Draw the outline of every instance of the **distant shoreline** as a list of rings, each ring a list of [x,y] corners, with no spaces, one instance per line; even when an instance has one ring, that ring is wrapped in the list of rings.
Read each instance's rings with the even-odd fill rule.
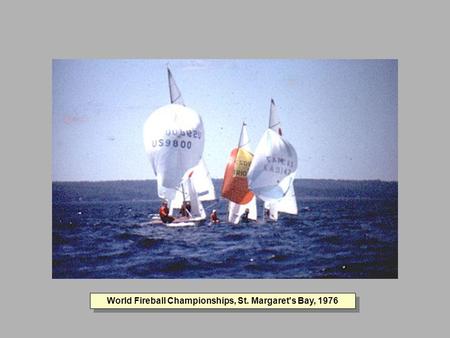
[[[108,201],[117,200],[149,200],[158,198],[157,180],[121,180],[117,181],[89,181],[67,182],[53,182],[51,186],[54,201],[61,201],[66,202],[70,200],[77,201],[81,198],[85,201],[90,200],[104,201],[106,196]],[[360,199],[365,197],[374,198],[398,198],[398,182],[390,182],[378,180],[343,180],[311,179],[295,179],[294,184],[297,198],[313,197],[354,198]],[[219,199],[223,179],[213,179],[214,188]]]
[[[371,182],[392,183],[397,183],[398,185],[398,180],[391,180],[369,179],[327,179],[305,178],[295,178],[295,181],[301,181],[306,182],[310,181],[319,182]],[[119,179],[117,180],[86,180],[74,181],[52,180],[52,183],[100,183],[123,182],[155,182],[157,179]],[[223,178],[212,178],[213,181],[223,181]]]

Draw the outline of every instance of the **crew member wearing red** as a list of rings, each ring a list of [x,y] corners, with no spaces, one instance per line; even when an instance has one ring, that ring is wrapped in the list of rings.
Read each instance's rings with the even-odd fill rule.
[[[159,214],[162,222],[165,223],[172,223],[175,219],[175,218],[169,215],[169,210],[168,205],[166,201],[163,201],[161,206],[159,210]]]
[[[213,210],[210,216],[210,219],[211,223],[215,224],[219,224],[220,222],[219,218],[218,218],[216,210]]]

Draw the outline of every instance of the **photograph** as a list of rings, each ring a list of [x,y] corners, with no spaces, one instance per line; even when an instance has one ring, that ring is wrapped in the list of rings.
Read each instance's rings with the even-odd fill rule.
[[[52,188],[52,279],[381,279],[398,279],[398,59],[264,59],[53,59],[51,68],[52,102]]]

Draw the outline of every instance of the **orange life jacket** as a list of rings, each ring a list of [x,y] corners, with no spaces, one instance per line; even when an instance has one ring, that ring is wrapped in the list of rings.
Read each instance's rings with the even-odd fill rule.
[[[162,206],[161,208],[160,206],[159,213],[160,217],[167,217],[169,212],[169,209],[166,207]]]

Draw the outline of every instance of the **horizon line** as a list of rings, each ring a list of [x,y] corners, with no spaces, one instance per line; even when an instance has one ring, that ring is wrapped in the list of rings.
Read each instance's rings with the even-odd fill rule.
[[[117,182],[124,181],[122,182],[129,181],[156,181],[156,177],[151,179],[117,179],[95,180],[52,180],[52,183],[77,183],[92,182],[92,183],[96,182],[100,183],[101,182]],[[294,178],[294,180],[317,180],[340,181],[358,181],[363,182],[372,181],[385,182],[389,183],[394,182],[398,183],[398,179],[394,180],[372,179],[353,179],[343,178],[345,179],[340,178],[334,179],[336,178]],[[214,180],[223,180],[223,178],[211,178]]]

